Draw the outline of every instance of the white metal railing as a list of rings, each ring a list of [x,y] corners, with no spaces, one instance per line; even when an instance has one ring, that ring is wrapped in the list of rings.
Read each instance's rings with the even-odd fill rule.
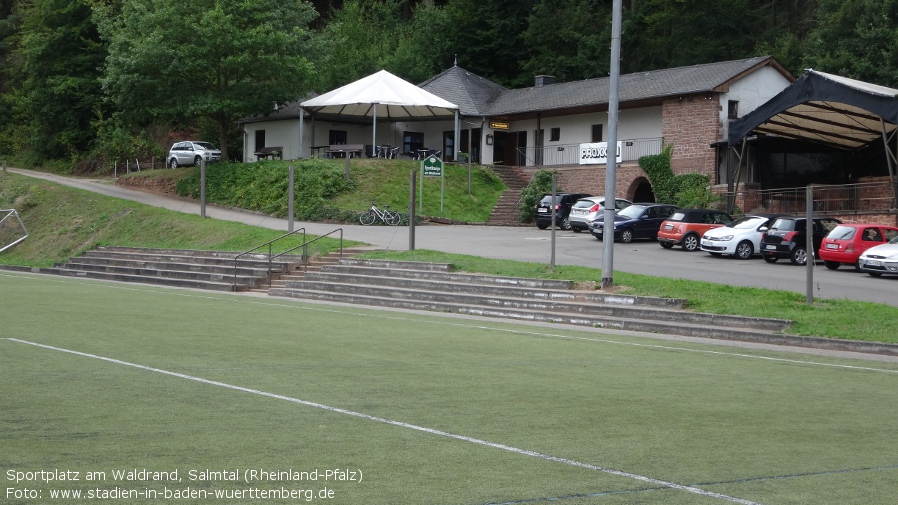
[[[515,165],[520,166],[533,166],[538,167],[545,166],[580,165],[580,144],[564,144],[539,147],[526,147],[517,149]],[[638,160],[641,156],[660,154],[662,149],[662,138],[657,138],[621,140],[622,153],[622,162],[630,162]]]

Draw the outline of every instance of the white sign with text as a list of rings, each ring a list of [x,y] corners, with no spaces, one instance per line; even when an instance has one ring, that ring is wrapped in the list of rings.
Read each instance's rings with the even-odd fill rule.
[[[600,142],[598,143],[586,143],[580,144],[580,149],[579,164],[607,164],[608,158],[608,142]],[[620,163],[622,160],[622,143],[618,141],[616,151],[616,162]]]

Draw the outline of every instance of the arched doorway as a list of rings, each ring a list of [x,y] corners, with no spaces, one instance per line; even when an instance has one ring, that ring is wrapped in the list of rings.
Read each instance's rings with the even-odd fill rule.
[[[630,185],[627,192],[628,195],[632,195],[632,202],[655,202],[655,196],[650,183],[645,177],[637,177]]]

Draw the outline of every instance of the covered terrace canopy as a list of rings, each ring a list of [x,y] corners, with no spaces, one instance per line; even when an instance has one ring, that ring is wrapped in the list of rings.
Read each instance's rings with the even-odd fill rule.
[[[893,197],[898,199],[898,181],[896,177],[896,150],[891,149],[898,126],[898,90],[814,70],[807,70],[803,75],[777,95],[747,115],[732,122],[729,126],[727,143],[731,148],[744,141],[751,135],[764,135],[819,143],[850,151],[859,150],[879,140],[884,144],[886,159],[893,190]],[[740,155],[740,169],[743,160]]]
[[[372,138],[372,145],[376,145],[376,123],[378,119],[389,121],[404,120],[423,120],[446,119],[457,116],[458,106],[443,99],[384,70],[378,72],[301,103],[301,109],[308,111],[317,118],[354,123],[366,122],[369,117],[373,125]]]
[[[898,123],[898,90],[808,69],[801,77],[770,100],[742,118],[734,121],[729,125],[728,145],[732,147],[751,134],[762,134],[818,142],[845,149],[858,149],[893,133]]]

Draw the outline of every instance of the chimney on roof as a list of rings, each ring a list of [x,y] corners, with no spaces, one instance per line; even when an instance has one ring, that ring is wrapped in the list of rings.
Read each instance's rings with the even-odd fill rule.
[[[543,75],[535,76],[535,87],[541,87],[545,85],[550,85],[555,83],[557,79],[553,76]]]

